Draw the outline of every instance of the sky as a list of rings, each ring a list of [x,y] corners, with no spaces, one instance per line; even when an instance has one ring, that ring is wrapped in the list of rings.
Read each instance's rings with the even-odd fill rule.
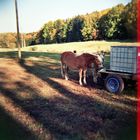
[[[61,19],[65,19],[73,17],[77,15],[85,14],[95,12],[93,11],[98,11],[113,7],[114,6],[121,3],[125,5],[131,1],[131,0],[82,0],[17,0],[18,4],[19,18],[20,32],[24,33],[33,32],[39,31],[44,24],[51,20]],[[16,32],[16,22],[15,9],[14,0],[0,0],[0,33],[5,32]]]

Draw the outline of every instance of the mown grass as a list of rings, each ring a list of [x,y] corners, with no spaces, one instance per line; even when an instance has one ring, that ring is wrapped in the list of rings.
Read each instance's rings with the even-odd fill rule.
[[[9,89],[5,89],[4,82],[5,81],[1,81],[0,91],[4,93],[1,94],[11,99],[15,103],[26,112],[38,121],[54,135],[54,139],[59,140],[88,140],[92,139],[101,140],[136,140],[136,118],[135,109],[136,105],[135,101],[136,101],[135,97],[130,93],[132,91],[124,89],[125,95],[113,95],[107,92],[102,88],[100,89],[102,90],[94,89],[97,86],[79,87],[79,85],[72,82],[65,83],[62,79],[60,73],[60,53],[69,49],[72,51],[76,49],[78,53],[85,52],[95,52],[100,50],[104,50],[104,46],[108,46],[106,51],[110,51],[107,49],[113,44],[120,44],[120,42],[115,43],[113,42],[108,42],[105,44],[102,42],[86,42],[84,43],[74,43],[47,45],[49,46],[43,45],[35,46],[24,48],[22,54],[23,62],[19,63],[14,63],[5,61],[8,58],[13,59],[14,62],[17,57],[17,51],[0,51],[0,55],[1,61],[8,63],[5,67],[10,71],[10,75],[2,80],[8,81],[10,85],[14,85],[14,88]],[[25,128],[19,123],[10,116],[2,109],[0,109],[0,131],[3,133],[0,133],[0,139],[10,140],[27,139],[37,139],[37,137],[33,135]],[[25,82],[19,78],[18,81],[15,80],[21,71],[17,69],[15,69],[20,67],[30,75],[21,75],[21,79],[25,79]],[[78,73],[72,72],[71,73],[70,77],[76,81],[78,77]],[[7,73],[8,70],[4,69],[1,73],[1,77],[4,77]],[[109,53],[106,57],[106,65],[109,66]],[[95,49],[94,46],[103,46],[99,49]],[[10,67],[15,64],[20,66],[17,67]],[[10,79],[14,73],[16,78]],[[31,97],[27,98],[27,93],[31,95]],[[136,91],[132,89],[134,94]],[[37,47],[37,48],[32,50],[32,48]],[[130,94],[132,97],[132,101],[130,96]],[[130,111],[132,107],[132,112]]]
[[[110,65],[110,50],[111,46],[137,46],[137,44],[136,42],[126,41],[128,42],[122,41],[89,41],[87,42],[76,42],[70,43],[58,44],[40,45],[30,46],[22,48],[22,58],[24,59],[40,61],[49,61],[45,59],[47,58],[48,60],[48,57],[55,60],[57,62],[55,63],[60,63],[60,53],[64,52],[65,51],[71,51],[76,50],[78,55],[79,54],[86,52],[93,53],[102,51],[102,50],[106,52],[105,61],[105,65],[106,69],[109,69]],[[13,51],[9,49],[0,49],[0,58],[17,58],[17,51]],[[127,94],[134,95],[136,92],[136,87],[132,89],[131,85],[130,87],[129,85],[128,90],[123,91],[123,94]]]
[[[76,50],[78,54],[85,52],[93,53],[102,51],[102,50],[106,52],[105,61],[105,65],[106,69],[109,69],[110,65],[110,50],[111,46],[136,46],[137,44],[136,42],[132,42],[130,41],[126,42],[122,41],[89,41],[87,42],[80,42],[68,43],[60,44],[42,45],[38,45],[22,48],[22,57],[23,59],[40,61],[49,61],[45,59],[47,58],[48,60],[48,57],[55,60],[57,62],[55,63],[60,63],[60,53],[64,52],[65,51],[71,51]],[[17,56],[18,52],[16,50],[12,51],[11,49],[0,49],[0,58],[17,58]],[[135,95],[136,97],[136,87],[134,88],[131,87],[131,85],[124,89],[123,95],[124,94]]]

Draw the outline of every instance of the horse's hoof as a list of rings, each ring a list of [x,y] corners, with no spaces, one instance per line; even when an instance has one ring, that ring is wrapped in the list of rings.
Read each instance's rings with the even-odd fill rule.
[[[85,83],[84,81],[84,85],[87,85],[86,81]]]
[[[93,79],[93,81],[96,85],[97,83],[97,79]]]
[[[65,80],[68,81],[70,79],[67,77],[65,77]]]
[[[82,86],[84,85],[80,82],[79,81],[80,86]]]

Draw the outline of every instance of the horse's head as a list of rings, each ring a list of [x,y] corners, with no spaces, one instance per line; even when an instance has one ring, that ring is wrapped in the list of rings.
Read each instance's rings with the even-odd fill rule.
[[[102,50],[100,54],[99,54],[103,61],[104,64],[105,55],[105,52],[103,51]]]
[[[95,55],[94,54],[92,58],[93,62],[91,65],[93,69],[93,80],[96,84],[97,82],[97,78],[99,75],[98,71],[99,73],[99,69],[100,70],[104,68],[103,64],[104,60],[104,57],[100,56],[102,55],[96,54]]]
[[[97,54],[95,60],[96,66],[98,70],[102,69],[104,66],[104,55],[102,54]]]
[[[100,60],[101,58],[101,60],[104,65],[105,53],[106,52],[102,51],[98,53],[97,54],[99,58]]]

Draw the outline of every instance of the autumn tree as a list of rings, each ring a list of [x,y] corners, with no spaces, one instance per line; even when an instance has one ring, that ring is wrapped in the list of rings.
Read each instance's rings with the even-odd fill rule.
[[[0,36],[0,47],[5,48],[16,48],[17,47],[16,42],[16,34],[14,33],[1,33]]]

